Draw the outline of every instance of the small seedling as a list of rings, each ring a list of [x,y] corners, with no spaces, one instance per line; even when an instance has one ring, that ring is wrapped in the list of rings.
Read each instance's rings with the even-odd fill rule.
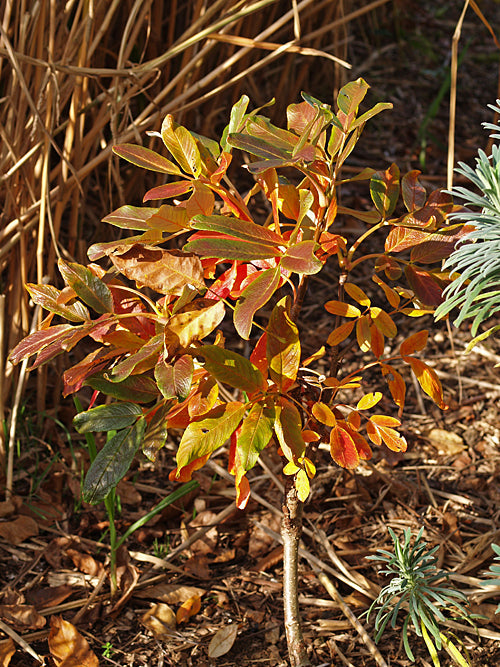
[[[466,607],[468,603],[466,596],[460,591],[447,584],[448,576],[446,572],[437,568],[437,559],[435,554],[439,546],[428,550],[426,542],[422,540],[423,528],[421,528],[413,541],[410,529],[404,530],[404,541],[400,541],[392,529],[388,528],[394,547],[394,553],[381,549],[377,550],[377,554],[367,557],[368,559],[383,562],[387,567],[380,572],[392,578],[389,584],[384,586],[366,614],[368,619],[373,611],[378,610],[375,619],[376,640],[377,644],[389,624],[395,630],[400,612],[405,616],[401,633],[406,654],[411,661],[415,660],[409,641],[409,627],[412,626],[418,636],[423,638],[434,664],[439,665],[437,651],[445,648],[456,664],[463,667],[469,663],[449,637],[440,628],[440,624],[445,624],[449,613],[457,613],[463,618],[470,621],[472,617]]]

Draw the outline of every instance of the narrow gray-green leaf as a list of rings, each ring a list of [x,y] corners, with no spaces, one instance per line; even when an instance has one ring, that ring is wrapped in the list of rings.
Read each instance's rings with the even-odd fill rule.
[[[137,404],[126,402],[122,402],[99,406],[77,414],[73,420],[73,423],[77,431],[82,434],[85,433],[118,430],[131,426],[143,414],[141,409]]]

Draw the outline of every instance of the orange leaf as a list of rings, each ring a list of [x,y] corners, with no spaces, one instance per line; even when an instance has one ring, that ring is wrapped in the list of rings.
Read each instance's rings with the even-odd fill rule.
[[[238,481],[238,477],[235,478],[236,496],[236,506],[240,509],[244,509],[247,503],[250,496],[250,486],[246,475],[243,475]]]
[[[87,641],[70,622],[66,621],[59,616],[51,616],[51,629],[48,637],[48,641],[50,652],[56,667],[98,667],[99,663],[97,657],[90,648]]]
[[[375,283],[381,287],[389,304],[395,309],[397,309],[400,303],[400,297],[394,289],[390,287],[376,275],[372,275],[372,279]]]
[[[441,409],[445,410],[449,407],[444,401],[442,386],[440,381],[434,369],[431,368],[422,361],[413,357],[405,357],[404,360],[409,363],[423,391],[432,398],[432,399]]]
[[[348,424],[356,431],[359,430],[361,423],[361,417],[360,413],[355,410],[354,410],[349,413],[347,420]]]
[[[194,616],[200,611],[201,607],[201,600],[199,595],[194,595],[183,602],[177,611],[176,616],[177,623],[180,624],[188,621],[190,617]]]
[[[369,409],[373,407],[381,400],[382,396],[382,392],[371,393],[367,394],[360,399],[357,404],[356,409],[359,410],[364,410]]]
[[[401,408],[404,406],[406,391],[406,385],[403,378],[399,372],[389,365],[381,364],[382,375],[385,377],[394,402]]]
[[[372,451],[368,443],[364,437],[360,434],[355,431],[350,430],[350,434],[354,442],[360,459],[365,460],[371,459],[372,455]]]
[[[348,431],[337,425],[334,429],[333,427],[330,434],[330,450],[332,458],[338,465],[344,468],[353,469],[359,464],[359,455],[353,438]]]
[[[374,444],[379,445],[384,442],[388,448],[394,451],[406,451],[407,445],[406,440],[395,430],[389,426],[400,425],[400,421],[390,417],[380,415],[376,415],[371,418],[367,425],[367,435]]]
[[[401,425],[401,421],[396,418],[384,415],[372,415],[369,420],[379,426],[386,427],[392,427]]]
[[[371,348],[374,355],[379,358],[383,355],[384,349],[384,336],[375,325],[370,325],[371,344]]]
[[[314,431],[307,429],[306,429],[302,431],[302,436],[304,440],[305,443],[307,444],[311,442],[315,442],[319,440],[320,439],[320,435]]]
[[[325,303],[325,308],[330,314],[337,315],[347,317],[358,317],[361,315],[361,311],[356,307],[350,304],[343,302],[333,300]]]
[[[400,346],[400,352],[401,356],[405,356],[410,355],[417,351],[424,349],[427,343],[428,337],[428,330],[423,330],[412,335],[404,341],[402,343]]]
[[[340,326],[333,330],[328,337],[327,342],[329,346],[335,346],[339,344],[347,338],[351,333],[353,329],[356,322],[354,321],[348,321]]]
[[[316,402],[312,407],[312,414],[319,422],[328,426],[335,426],[336,423],[336,419],[332,411],[329,406],[321,402]]]

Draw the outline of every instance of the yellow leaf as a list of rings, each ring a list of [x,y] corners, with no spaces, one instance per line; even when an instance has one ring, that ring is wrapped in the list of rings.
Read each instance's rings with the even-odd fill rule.
[[[309,478],[311,478],[311,479],[315,476],[316,472],[316,468],[312,461],[306,457],[305,456],[303,460],[304,468]]]
[[[310,490],[310,486],[309,479],[305,471],[301,469],[297,474],[295,481],[295,485],[297,492],[298,497],[301,502],[305,502],[309,494]]]
[[[390,316],[383,310],[377,307],[372,307],[370,310],[370,314],[374,324],[378,328],[381,333],[390,338],[396,336],[397,332],[397,328]]]
[[[360,399],[357,404],[356,409],[359,410],[364,410],[369,409],[373,407],[381,400],[382,396],[382,392],[371,393],[367,394]]]
[[[371,341],[370,322],[368,316],[363,316],[357,321],[356,326],[356,335],[358,344],[360,348],[363,352],[369,351],[371,347]]]
[[[370,307],[371,303],[369,298],[361,288],[354,284],[346,282],[344,286],[344,289],[349,296],[361,305],[366,307]]]
[[[288,475],[292,475],[298,472],[300,469],[295,462],[291,461],[290,461],[284,466],[283,470],[283,474]]]
[[[331,427],[335,425],[336,421],[335,417],[332,411],[329,406],[321,402],[316,402],[312,407],[312,413],[315,418],[321,423]]]
[[[201,607],[201,601],[200,596],[194,595],[184,602],[182,604],[177,611],[176,616],[177,623],[180,624],[187,621],[190,617],[196,615],[200,611]]]
[[[446,410],[449,406],[444,402],[442,386],[440,381],[434,369],[431,368],[422,361],[413,357],[406,357],[405,361],[409,363],[423,391],[432,398],[432,399],[441,409]]]

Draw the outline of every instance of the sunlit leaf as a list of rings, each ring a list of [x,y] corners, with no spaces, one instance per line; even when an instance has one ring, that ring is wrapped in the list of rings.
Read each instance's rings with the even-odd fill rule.
[[[190,173],[197,178],[201,172],[201,158],[199,150],[195,140],[186,128],[178,125],[174,122],[172,115],[167,114],[162,123],[161,132],[162,138],[165,145],[184,172]]]
[[[300,414],[294,404],[281,397],[276,405],[276,413],[274,425],[274,429],[280,446],[287,460],[291,461],[300,457],[304,454],[306,446],[301,431],[302,426]]]
[[[11,352],[9,356],[10,361],[15,364],[28,357],[39,352],[54,342],[58,343],[58,349],[62,352],[61,339],[64,336],[72,336],[76,328],[69,324],[61,324],[45,329],[33,332],[24,338]]]
[[[444,400],[442,386],[435,370],[430,367],[422,361],[413,357],[405,357],[405,361],[409,363],[423,391],[442,409],[447,409],[448,407]]]
[[[406,390],[406,385],[402,376],[397,370],[390,366],[385,364],[381,364],[382,373],[388,384],[388,386],[394,401],[400,408],[403,408],[405,400]]]
[[[332,331],[329,335],[327,339],[327,343],[332,347],[338,345],[343,341],[350,335],[354,328],[356,322],[354,319],[353,321],[349,321],[341,325]]]
[[[373,322],[380,332],[386,336],[391,338],[397,335],[397,328],[392,319],[385,311],[377,307],[371,307],[370,310],[370,316]]]
[[[189,394],[192,382],[194,369],[192,357],[189,355],[183,355],[172,365],[167,363],[161,358],[156,365],[154,373],[157,384],[163,396],[168,399],[172,398],[176,398],[180,401],[185,400]]]
[[[290,307],[289,299],[285,297],[276,304],[271,314],[266,331],[267,337],[266,355],[268,363],[268,370],[270,378],[276,383],[282,392],[286,392],[291,387],[295,381],[300,364],[301,349],[299,335],[296,324],[291,320],[289,311]]]
[[[311,275],[319,272],[323,266],[322,262],[315,256],[314,251],[316,244],[312,241],[303,241],[295,244],[288,248],[281,260],[281,264],[284,269],[301,274]]]
[[[112,403],[108,405],[103,405],[81,412],[74,417],[73,422],[76,429],[79,433],[84,433],[116,430],[125,428],[133,425],[142,414],[142,410],[137,404],[125,402],[119,403]]]
[[[193,187],[193,182],[188,180],[183,180],[165,184],[163,185],[157,186],[147,191],[143,197],[143,202],[155,200],[174,198],[191,191]]]
[[[51,656],[54,663],[55,667],[98,667],[99,663],[98,658],[91,649],[87,641],[70,622],[65,620],[61,616],[51,615],[50,620],[51,628],[48,637],[48,644]]]
[[[393,163],[387,170],[375,172],[370,182],[370,190],[371,196],[376,208],[384,219],[390,216],[393,212],[396,206],[399,196],[399,177],[400,175],[399,168]]]
[[[113,367],[106,377],[113,382],[120,382],[132,374],[139,374],[149,370],[154,367],[157,362],[163,343],[163,334],[157,334],[143,345],[140,349],[121,360]]]
[[[227,216],[217,215],[197,215],[190,224],[193,229],[216,232],[230,236],[249,242],[254,242],[273,247],[283,245],[285,243],[282,237],[270,229],[257,224],[253,222]]]
[[[373,324],[370,327],[370,335],[371,339],[370,343],[371,349],[374,355],[379,358],[383,355],[384,351],[384,336],[378,328]]]
[[[363,290],[356,285],[352,283],[346,282],[344,285],[344,289],[347,294],[354,300],[361,305],[365,307],[370,307],[371,303],[370,299]]]
[[[263,390],[268,387],[260,371],[247,359],[241,355],[233,351],[227,350],[215,345],[205,345],[196,350],[196,354],[205,357],[205,368],[219,381],[246,392],[250,394],[258,390]]]
[[[165,347],[169,354],[172,355],[183,349],[187,348],[193,341],[201,340],[211,333],[224,319],[225,311],[224,301],[219,300],[200,298],[188,304],[180,313],[171,317],[165,329],[164,333]]]
[[[152,216],[156,214],[159,210],[158,208],[133,206],[129,205],[124,205],[106,216],[101,221],[108,223],[120,228],[147,231],[150,227],[148,223]]]
[[[364,352],[368,352],[371,348],[371,331],[370,318],[366,315],[364,315],[358,319],[356,323],[356,336],[359,348]]]
[[[250,470],[256,463],[260,454],[268,444],[272,436],[273,414],[273,410],[261,401],[253,405],[248,414],[244,419],[239,430],[237,437],[237,447],[239,460],[241,465],[245,471]]]
[[[338,465],[344,468],[351,469],[355,468],[359,463],[359,455],[353,439],[350,433],[345,429],[340,426],[335,426],[330,433],[330,450],[332,458]]]
[[[336,419],[330,407],[322,402],[318,401],[313,404],[312,409],[312,413],[316,420],[325,425],[332,427],[336,425]]]
[[[251,282],[243,291],[237,302],[233,315],[235,328],[238,333],[243,339],[248,340],[251,330],[254,316],[257,310],[266,304],[273,295],[278,287],[280,280],[280,275],[279,266],[275,269],[268,269],[260,272],[256,279]]]
[[[153,171],[167,174],[180,175],[181,173],[177,166],[169,160],[156,152],[143,146],[125,143],[119,145],[113,146],[112,150],[116,155],[139,167],[145,168]]]
[[[325,303],[324,306],[327,311],[332,314],[347,317],[361,317],[361,311],[357,307],[347,303],[334,300]]]
[[[67,306],[62,297],[62,292],[58,289],[50,285],[27,283],[25,286],[31,297],[34,303],[39,305],[53,313],[62,317],[71,322],[83,322],[89,318],[89,312],[82,303],[76,302]]]
[[[356,406],[356,410],[364,410],[369,409],[373,407],[380,401],[383,396],[381,392],[376,392],[374,393],[370,393],[363,396],[358,402]]]
[[[74,291],[82,301],[99,313],[111,312],[113,309],[113,299],[110,290],[106,284],[86,267],[76,263],[69,263],[59,258],[58,263],[59,269],[65,281]]]
[[[295,480],[295,487],[297,491],[297,495],[298,499],[302,502],[306,501],[310,491],[310,484],[308,476],[305,470],[300,469],[297,474]]]
[[[403,356],[410,355],[416,352],[424,349],[427,343],[428,337],[428,330],[423,330],[412,335],[402,342],[400,346],[400,354]]]
[[[259,242],[249,242],[226,237],[211,236],[205,235],[199,238],[197,235],[183,247],[186,252],[192,252],[203,257],[209,257],[218,258],[226,260],[237,260],[246,261],[266,259],[282,256],[282,252],[278,248]]]

